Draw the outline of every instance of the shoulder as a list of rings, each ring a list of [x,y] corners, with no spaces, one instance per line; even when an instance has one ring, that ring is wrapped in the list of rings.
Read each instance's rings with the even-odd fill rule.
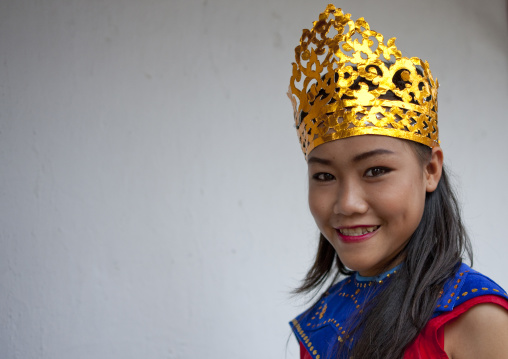
[[[334,284],[323,293],[317,301],[306,310],[297,316],[295,319],[300,322],[308,322],[314,320],[317,313],[315,311],[321,311],[324,307],[328,307],[329,303],[333,303],[342,297],[350,294],[348,293],[353,291],[352,278],[353,277],[349,276]]]
[[[454,277],[449,279],[444,286],[441,297],[438,301],[434,315],[434,317],[453,311],[457,307],[473,299],[483,296],[488,296],[492,295],[508,300],[508,295],[504,289],[488,277],[474,270],[465,264],[461,264]]]
[[[308,309],[291,321],[290,325],[297,339],[307,352],[311,354],[312,358],[320,358],[331,357],[334,346],[330,346],[330,339],[335,343],[340,338],[347,335],[345,325],[348,317],[354,313],[357,308],[359,297],[362,291],[357,286],[354,280],[350,276],[329,288],[320,298],[317,302]]]
[[[454,278],[445,287],[444,294],[439,303],[442,308],[437,311],[453,311],[444,317],[452,319],[444,324],[444,348],[449,357],[455,359],[463,359],[484,357],[493,358],[505,358],[508,351],[508,296],[503,289],[488,277],[462,264]]]
[[[479,358],[503,358],[507,356],[496,356],[487,350],[493,350],[508,353],[508,348],[504,348],[504,343],[508,343],[508,334],[506,330],[508,326],[508,297],[505,291],[491,279],[462,263],[454,275],[447,280],[439,297],[433,316],[406,352],[407,358],[449,358],[458,359]],[[496,345],[492,344],[489,340],[494,341]],[[471,356],[464,356],[468,354],[475,353]],[[494,316],[496,321],[491,320]]]
[[[449,357],[455,359],[482,358],[505,358],[508,351],[508,312],[506,308],[494,303],[482,303],[472,307],[462,314],[455,320],[446,325],[444,329],[444,339],[445,350]]]

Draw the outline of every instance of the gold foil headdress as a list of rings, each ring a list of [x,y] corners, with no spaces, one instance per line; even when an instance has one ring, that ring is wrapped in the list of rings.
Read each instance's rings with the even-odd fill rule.
[[[403,57],[395,45],[395,38],[390,38],[385,45],[383,35],[371,30],[369,25],[362,17],[353,22],[348,14],[330,4],[314,23],[312,30],[304,29],[299,45],[295,49],[296,62],[293,66],[288,95],[293,105],[295,122],[302,149],[306,157],[315,147],[327,142],[348,137],[368,134],[383,135],[415,141],[433,147],[438,144],[437,107],[437,94],[438,82],[433,80],[428,63],[415,57],[409,58]]]

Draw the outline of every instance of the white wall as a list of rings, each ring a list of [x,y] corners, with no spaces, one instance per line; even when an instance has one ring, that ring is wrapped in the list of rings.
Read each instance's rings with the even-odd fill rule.
[[[0,304],[0,357],[9,359],[212,358],[297,358],[297,348],[286,323],[304,307],[287,293],[303,275],[312,258],[317,233],[306,206],[305,165],[292,123],[291,106],[286,96],[294,50],[303,28],[309,28],[327,1],[211,0],[198,1],[130,0],[4,0],[0,2]],[[440,81],[440,129],[446,158],[456,175],[467,222],[475,241],[478,267],[507,288],[506,266],[507,164],[508,35],[505,0],[416,0],[370,1],[350,0],[337,3],[356,18],[363,16],[386,38],[398,36],[397,45],[406,55],[428,58],[433,72]]]

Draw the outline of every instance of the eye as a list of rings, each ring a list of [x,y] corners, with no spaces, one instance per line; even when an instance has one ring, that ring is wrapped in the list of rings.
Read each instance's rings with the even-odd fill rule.
[[[383,175],[391,171],[389,168],[383,167],[372,167],[374,168],[369,168],[365,173],[365,177],[378,177]]]
[[[334,176],[328,173],[322,172],[320,172],[315,174],[311,176],[314,180],[324,182],[334,180],[335,178]]]

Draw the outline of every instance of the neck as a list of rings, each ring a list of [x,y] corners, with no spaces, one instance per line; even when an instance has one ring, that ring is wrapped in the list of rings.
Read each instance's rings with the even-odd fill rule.
[[[380,274],[373,276],[363,276],[356,272],[355,275],[357,281],[365,282],[368,281],[381,281],[393,274],[401,267],[402,263],[401,263],[396,266]]]

